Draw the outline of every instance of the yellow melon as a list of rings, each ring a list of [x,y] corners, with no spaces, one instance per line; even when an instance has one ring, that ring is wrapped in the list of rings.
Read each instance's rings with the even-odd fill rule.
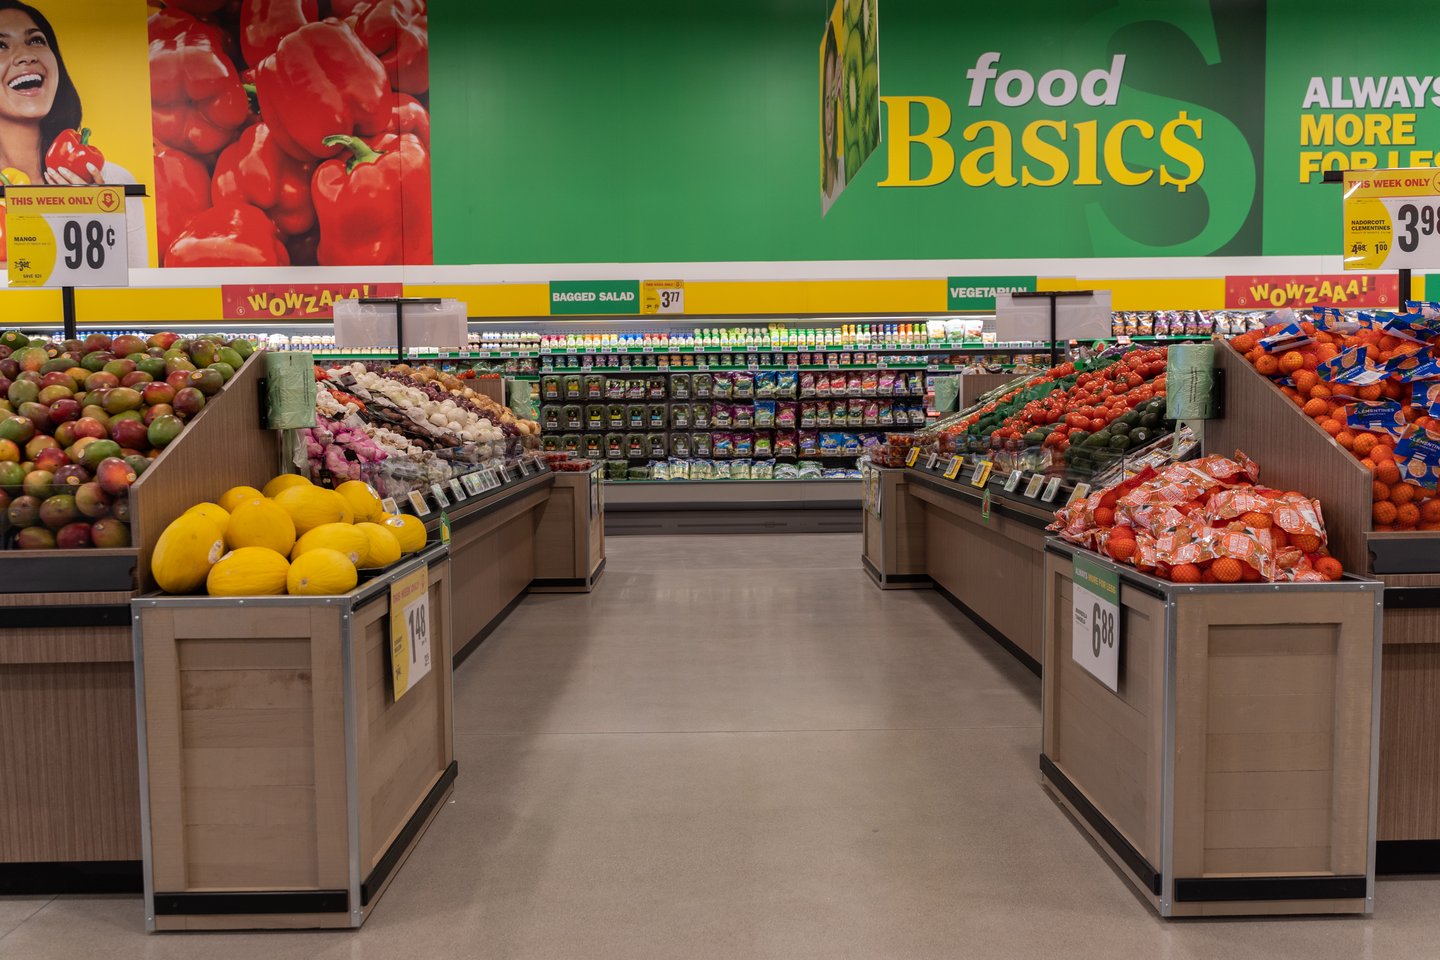
[[[275,498],[281,491],[297,486],[311,486],[310,481],[305,477],[295,474],[282,474],[274,478],[264,485],[263,492],[264,497]]]
[[[224,509],[233,513],[241,503],[254,499],[261,499],[264,495],[260,490],[250,486],[240,485],[227,490],[218,500],[219,505]]]
[[[395,533],[403,553],[413,553],[424,548],[427,536],[424,524],[420,519],[412,515],[387,515],[382,516],[381,524]]]
[[[271,550],[260,547],[243,547],[225,554],[210,570],[206,580],[207,593],[212,596],[250,596],[283,595],[286,591],[289,563],[284,557]]]
[[[200,513],[187,513],[169,524],[158,538],[151,560],[151,571],[157,583],[164,592],[175,594],[193,593],[205,583],[208,573],[224,552],[223,532],[212,519]]]
[[[187,510],[186,514],[199,514],[211,520],[219,527],[223,536],[228,527],[230,516],[228,511],[215,503],[205,502],[196,505]]]
[[[369,542],[364,532],[352,525],[339,522],[334,522],[321,525],[303,534],[296,542],[291,554],[292,561],[313,549],[332,549],[347,557],[353,565],[359,566],[369,552]]]
[[[366,536],[368,543],[368,550],[360,566],[370,568],[383,568],[399,560],[402,553],[398,537],[390,528],[374,523],[357,523],[354,528]]]
[[[270,549],[284,556],[288,556],[296,541],[295,525],[289,514],[271,499],[256,497],[238,505],[230,516],[230,523],[225,534],[226,547],[231,550],[252,546]]]
[[[348,509],[344,499],[334,491],[307,484],[290,486],[273,497],[275,503],[288,513],[294,523],[297,534],[301,536],[315,528],[328,523],[342,522]]]
[[[355,523],[373,521],[381,515],[382,511],[381,501],[369,484],[358,480],[351,480],[342,483],[334,489],[345,498],[353,513]]]
[[[294,560],[290,565],[286,581],[288,593],[292,595],[324,595],[328,596],[344,594],[354,589],[358,581],[358,575],[355,566],[340,552],[326,548],[317,548],[308,551]]]

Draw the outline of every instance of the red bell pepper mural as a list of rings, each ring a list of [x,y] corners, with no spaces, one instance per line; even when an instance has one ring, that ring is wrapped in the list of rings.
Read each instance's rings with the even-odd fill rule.
[[[432,262],[428,87],[428,14],[425,0],[168,0],[148,18],[160,266],[238,266],[428,264]],[[80,157],[77,175],[83,177],[85,145],[78,130],[65,148]]]

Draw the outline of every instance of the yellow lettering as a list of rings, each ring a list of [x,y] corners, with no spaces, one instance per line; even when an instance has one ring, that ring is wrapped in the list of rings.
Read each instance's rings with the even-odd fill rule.
[[[1169,122],[1161,130],[1160,142],[1162,151],[1172,159],[1187,166],[1187,173],[1182,177],[1171,175],[1169,165],[1161,164],[1159,181],[1161,185],[1175,185],[1178,192],[1183,193],[1189,185],[1198,181],[1205,168],[1204,156],[1195,144],[1187,143],[1178,138],[1178,130],[1182,127],[1189,129],[1194,135],[1197,142],[1203,138],[1202,120],[1190,119],[1185,111],[1181,111],[1176,119]]]
[[[1004,187],[1012,186],[1018,183],[1012,171],[1013,142],[1009,128],[998,121],[978,121],[965,128],[961,136],[968,142],[973,142],[987,129],[993,137],[993,144],[967,152],[961,160],[960,169],[962,180],[969,186],[985,186],[992,183]],[[981,159],[990,158],[990,170],[981,168]]]
[[[1078,185],[1101,185],[1097,174],[1098,156],[1098,148],[1097,121],[1077,122],[1074,126],[1079,141],[1078,162],[1078,172],[1073,184]]]
[[[1391,143],[1397,145],[1411,145],[1415,144],[1414,127],[1417,115],[1413,113],[1398,113],[1393,115],[1393,131]]]
[[[1300,142],[1302,146],[1321,145],[1328,145],[1333,141],[1334,131],[1334,118],[1331,114],[1311,115],[1301,115],[1301,135]]]
[[[1026,126],[1022,133],[1022,149],[1032,159],[1051,168],[1052,175],[1044,179],[1033,176],[1029,164],[1021,166],[1021,186],[1035,185],[1047,187],[1061,183],[1069,173],[1069,158],[1062,148],[1041,138],[1039,131],[1043,129],[1051,129],[1057,132],[1061,141],[1067,140],[1067,125],[1066,121],[1038,120]]]
[[[951,125],[951,111],[947,104],[939,98],[923,96],[915,97],[888,96],[880,99],[886,104],[888,113],[887,156],[888,176],[876,185],[883,187],[931,186],[945,182],[954,173],[955,161],[954,149],[942,138]],[[930,156],[930,170],[923,178],[913,180],[911,166],[911,144],[918,144],[928,149]],[[927,110],[927,122],[924,131],[914,135],[910,129],[910,112],[912,103],[922,106]]]
[[[1143,140],[1151,140],[1154,135],[1154,127],[1144,120],[1132,119],[1118,122],[1106,135],[1104,149],[1105,166],[1111,178],[1121,185],[1138,186],[1148,181],[1154,174],[1154,170],[1146,170],[1142,173],[1131,170],[1126,164],[1123,157],[1123,138],[1126,131],[1130,129],[1138,130]]]

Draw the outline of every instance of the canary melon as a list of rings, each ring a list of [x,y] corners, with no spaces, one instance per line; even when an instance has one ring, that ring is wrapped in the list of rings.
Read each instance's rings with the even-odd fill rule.
[[[426,530],[423,522],[413,515],[387,515],[382,516],[381,524],[395,533],[403,553],[412,553],[423,549],[426,541]]]
[[[354,529],[361,531],[366,536],[369,550],[359,566],[370,568],[383,568],[399,560],[402,554],[399,540],[393,529],[374,523],[367,522],[355,524]]]
[[[341,552],[326,548],[314,548],[297,557],[290,565],[286,580],[288,593],[292,595],[334,595],[345,594],[354,589],[358,581],[358,575],[355,567]]]
[[[381,501],[369,484],[358,480],[351,480],[342,483],[334,490],[347,501],[351,509],[356,523],[373,521],[379,518],[382,512]]]
[[[349,508],[343,497],[333,491],[307,484],[293,485],[273,496],[275,503],[288,513],[294,523],[297,534],[301,536],[315,528],[330,523],[343,522]]]
[[[264,495],[261,490],[250,486],[240,485],[227,490],[218,500],[219,505],[226,510],[233,513],[240,504],[250,500],[262,498]]]
[[[187,510],[186,514],[200,514],[212,520],[220,529],[223,536],[228,527],[230,515],[226,509],[214,503],[205,502],[196,505]]]
[[[282,474],[274,478],[265,484],[262,492],[265,497],[274,498],[281,492],[292,487],[312,485],[308,479],[296,474]]]
[[[200,513],[187,513],[178,518],[166,527],[158,539],[151,560],[151,571],[159,587],[168,594],[190,594],[205,584],[208,574],[224,552],[224,534],[212,519]]]
[[[321,525],[303,534],[296,542],[291,554],[292,561],[313,549],[332,549],[347,557],[352,565],[359,566],[369,551],[369,541],[365,533],[352,525],[339,522],[333,522]]]
[[[225,534],[226,547],[231,550],[253,546],[272,550],[283,556],[289,555],[296,541],[295,525],[289,514],[271,499],[256,497],[238,505],[230,516],[230,523]]]
[[[225,554],[210,570],[206,579],[207,593],[212,596],[250,596],[283,595],[286,591],[289,563],[285,558],[272,550],[260,547],[243,547]]]

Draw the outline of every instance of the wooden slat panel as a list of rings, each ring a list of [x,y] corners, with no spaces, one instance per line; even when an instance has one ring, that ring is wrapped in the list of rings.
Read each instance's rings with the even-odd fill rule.
[[[1300,810],[1212,810],[1205,813],[1204,833],[1207,849],[1244,848],[1266,849],[1271,848],[1313,848],[1328,846],[1331,828],[1330,810]]]
[[[1387,645],[1383,651],[1381,737],[1378,840],[1440,839],[1440,645],[1430,643]],[[1387,633],[1391,616],[1386,615]]]
[[[249,641],[256,638],[281,639],[307,636],[310,619],[308,608],[301,606],[252,606],[245,609],[242,616],[235,615],[236,611],[215,607],[193,608],[173,608],[176,636],[187,639],[192,638],[228,639]]]
[[[1207,876],[1276,874],[1283,875],[1330,875],[1331,848],[1327,845],[1308,848],[1298,847],[1224,849],[1211,848],[1205,851],[1205,868]]]
[[[1211,734],[1207,737],[1209,761],[1208,769],[1213,772],[1330,770],[1332,764],[1333,738],[1330,731],[1304,733],[1236,734],[1223,735]]]
[[[243,827],[186,825],[185,832],[188,877],[191,889],[233,889],[240,887],[287,890],[319,888],[315,846],[314,823],[305,825],[252,824]]]
[[[305,708],[310,702],[311,675],[309,670],[279,669],[187,670],[182,666],[182,701],[186,710],[237,710],[271,708]]]
[[[262,486],[279,470],[279,450],[276,431],[258,429],[261,406],[260,385],[264,371],[264,355],[257,352],[187,426],[180,441],[168,446],[133,486],[130,496],[132,515],[132,540],[140,550],[137,571],[141,593],[157,589],[149,568],[154,546],[165,526],[195,503],[216,500],[225,490],[238,485]]]
[[[179,652],[181,669],[188,671],[254,669],[280,669],[303,670],[310,666],[309,652],[305,644],[296,642],[297,637],[308,636],[309,630],[297,623],[294,635],[287,639],[254,638],[241,640],[229,639],[208,639],[204,637],[188,637]]]
[[[1209,811],[1285,810],[1330,809],[1332,801],[1332,770],[1322,769],[1298,771],[1211,771],[1206,777],[1206,806]],[[1209,755],[1214,756],[1213,744]]]
[[[1261,466],[1261,481],[1270,487],[1298,490],[1322,502],[1330,549],[1349,571],[1368,571],[1370,562],[1365,537],[1371,526],[1371,475],[1357,461],[1227,343],[1218,343],[1215,351],[1217,367],[1225,372],[1227,418],[1206,422],[1205,452],[1230,455],[1238,449],[1257,459]]]
[[[186,710],[182,712],[182,742],[199,747],[268,747],[285,748],[310,741],[314,724],[309,706],[293,708],[215,710]]]
[[[315,767],[312,747],[307,745],[284,748],[268,747],[226,747],[186,749],[183,754],[184,783],[187,789],[202,786],[218,788],[233,788],[287,786],[312,786],[315,779]]]

